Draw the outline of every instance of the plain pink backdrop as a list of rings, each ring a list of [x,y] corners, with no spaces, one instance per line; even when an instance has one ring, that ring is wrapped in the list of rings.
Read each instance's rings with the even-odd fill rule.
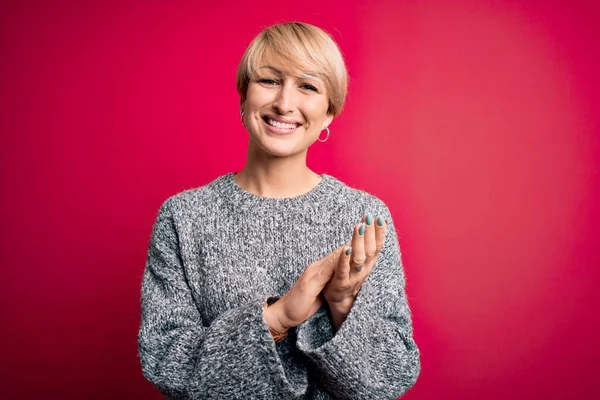
[[[600,352],[598,342],[600,216],[598,170],[600,157],[599,12],[596,1],[375,1],[335,2],[309,0],[301,2],[106,2],[3,2],[0,11],[0,123],[2,312],[0,390],[2,398],[159,399],[157,392],[143,379],[137,358],[140,285],[151,227],[161,202],[176,192],[208,183],[222,173],[240,170],[245,159],[247,134],[240,124],[234,71],[246,45],[262,27],[277,22],[302,19],[330,31],[344,51],[352,80],[346,110],[332,123],[330,141],[312,146],[308,165],[382,198],[392,210],[401,244],[416,338],[422,354],[422,374],[406,399],[600,399],[597,374]]]

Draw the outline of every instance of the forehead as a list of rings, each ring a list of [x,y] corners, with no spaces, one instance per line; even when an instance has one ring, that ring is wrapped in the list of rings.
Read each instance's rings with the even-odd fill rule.
[[[291,76],[299,78],[309,78],[323,80],[320,75],[312,71],[306,71],[296,68],[287,68],[280,66],[264,65],[259,66],[259,71],[262,73],[268,72],[273,73],[277,75],[284,76]]]
[[[310,78],[323,80],[324,72],[320,71],[318,66],[310,63],[305,60],[299,58],[292,55],[285,56],[277,54],[272,51],[265,51],[256,61],[253,69],[258,73],[273,73],[279,75],[293,76],[299,78]]]

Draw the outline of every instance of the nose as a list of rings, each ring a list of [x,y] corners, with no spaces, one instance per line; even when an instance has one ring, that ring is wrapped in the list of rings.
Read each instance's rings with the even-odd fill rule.
[[[288,83],[282,85],[278,91],[277,95],[273,104],[273,107],[277,110],[279,114],[283,115],[293,113],[296,106],[296,93],[292,84],[286,84]]]

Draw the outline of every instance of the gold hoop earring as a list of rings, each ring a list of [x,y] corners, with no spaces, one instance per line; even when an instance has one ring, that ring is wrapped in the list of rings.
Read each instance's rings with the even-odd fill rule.
[[[319,140],[321,142],[325,142],[329,139],[330,133],[330,131],[328,127],[323,128],[327,131],[327,134],[324,140],[321,140],[320,138],[320,134],[319,137],[316,139]]]

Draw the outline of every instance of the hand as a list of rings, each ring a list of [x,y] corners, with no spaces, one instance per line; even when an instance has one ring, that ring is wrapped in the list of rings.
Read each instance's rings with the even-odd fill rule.
[[[375,219],[369,214],[363,217],[363,222],[355,225],[350,248],[348,245],[343,246],[343,251],[337,263],[334,275],[324,288],[323,294],[329,305],[334,326],[337,330],[350,310],[363,282],[375,266],[379,255],[384,246],[387,229],[387,222],[381,217]]]
[[[279,332],[283,332],[302,323],[313,315],[320,308],[324,301],[321,293],[324,287],[334,274],[335,269],[343,249],[343,246],[338,248],[323,258],[315,262],[308,266],[289,291],[281,298],[270,306],[265,309],[265,320],[270,327]]]

